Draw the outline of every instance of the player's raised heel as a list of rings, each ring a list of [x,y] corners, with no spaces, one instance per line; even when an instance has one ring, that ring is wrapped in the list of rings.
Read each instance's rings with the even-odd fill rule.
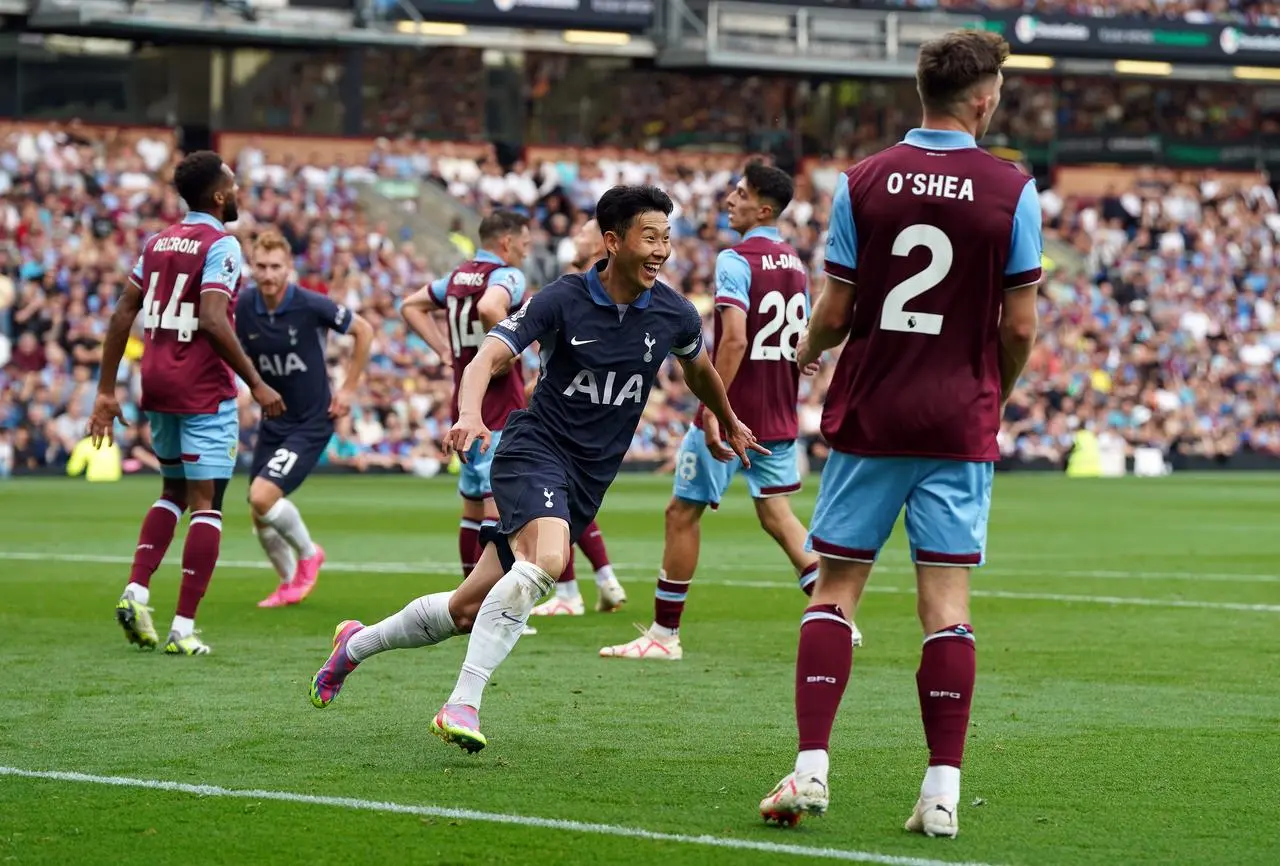
[[[149,609],[144,605],[127,596],[121,598],[116,605],[115,612],[117,621],[123,630],[128,641],[144,650],[154,650],[160,643],[151,618]]]
[[[829,794],[826,780],[817,776],[798,777],[794,771],[778,783],[770,793],[760,803],[760,813],[765,822],[791,827],[799,823],[803,815],[823,816],[829,806]]]
[[[431,733],[447,743],[456,745],[472,755],[487,747],[487,739],[479,730],[478,711],[468,706],[459,704],[446,704],[435,716],[430,725]]]
[[[333,638],[333,648],[327,660],[318,672],[313,676],[309,689],[309,698],[315,708],[325,708],[337,697],[350,673],[354,671],[359,663],[350,659],[346,649],[351,638],[365,627],[362,623],[356,620],[344,620],[336,626]]]
[[[612,577],[597,586],[598,595],[595,607],[596,612],[609,613],[618,611],[628,600],[624,589],[616,577]]]
[[[932,837],[955,838],[958,833],[958,812],[957,805],[937,798],[918,799],[913,812],[904,825],[906,830]]]

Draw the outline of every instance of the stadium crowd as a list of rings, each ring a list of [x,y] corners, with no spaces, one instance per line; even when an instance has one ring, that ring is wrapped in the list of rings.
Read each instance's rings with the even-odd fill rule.
[[[525,59],[524,100],[528,139],[547,145],[632,147],[670,149],[725,144],[793,159],[797,154],[856,156],[877,150],[914,122],[914,83],[909,80],[838,80],[819,82],[788,76],[756,76],[629,67],[600,71],[588,58],[530,52]],[[1234,140],[1280,134],[1280,103],[1272,89],[1243,87],[1225,82],[1164,81],[1127,77],[1056,76],[1026,73],[1007,77],[998,128],[1014,144],[1049,144],[1062,135],[1160,135],[1189,140]],[[480,50],[442,46],[424,55],[409,49],[365,49],[360,123],[365,135],[484,142],[484,78]],[[264,93],[249,118],[257,129],[335,135],[343,129],[343,56],[319,52],[299,57],[279,84]],[[605,86],[583,90],[581,82],[607,76]]]
[[[1263,0],[981,0],[874,0],[865,5],[961,11],[999,10],[1070,16],[1125,17],[1180,20],[1194,24],[1232,23],[1271,27],[1280,26],[1280,4]]]
[[[1217,456],[1250,450],[1280,457],[1280,324],[1276,318],[1280,208],[1266,183],[1230,184],[1208,171],[1191,178],[1168,170],[1144,170],[1127,186],[1091,199],[1041,192],[1047,235],[1075,248],[1085,267],[1052,270],[1042,289],[1042,336],[1000,437],[1009,457],[1062,461],[1080,427],[1168,452]],[[242,216],[235,229],[247,241],[264,224],[278,227],[292,245],[301,284],[359,310],[377,329],[365,396],[335,434],[326,458],[331,464],[433,474],[445,465],[438,444],[449,423],[449,383],[428,346],[406,332],[397,312],[398,299],[439,272],[413,242],[368,219],[357,203],[356,184],[376,177],[431,179],[477,210],[514,206],[533,215],[534,251],[525,265],[533,287],[551,280],[574,256],[573,236],[602,190],[619,181],[660,183],[674,198],[674,254],[663,277],[687,293],[711,323],[714,256],[734,238],[717,206],[743,160],[741,154],[627,150],[563,151],[553,158],[500,167],[493,151],[479,159],[449,144],[403,138],[378,141],[365,164],[275,163],[254,145],[231,155],[242,183]],[[129,135],[73,125],[9,127],[0,148],[0,474],[62,466],[83,436],[111,305],[146,236],[181,215],[181,204],[164,181],[176,158],[171,135]],[[653,396],[629,456],[655,466],[668,465],[694,404],[672,367]],[[834,170],[799,173],[796,196],[783,221],[783,232],[819,276]],[[127,470],[155,466],[137,407],[139,340],[125,356],[134,373],[120,380],[130,428],[121,437]],[[801,425],[811,456],[821,456],[819,413],[828,373],[802,383]],[[887,117],[860,117],[853,126],[875,131],[857,139],[868,147],[885,139]],[[243,408],[243,452],[248,455],[256,420],[247,396]],[[335,371],[345,348],[337,339],[331,344]],[[1050,107],[1059,123],[1073,115]],[[1012,100],[1027,93],[1014,85]]]

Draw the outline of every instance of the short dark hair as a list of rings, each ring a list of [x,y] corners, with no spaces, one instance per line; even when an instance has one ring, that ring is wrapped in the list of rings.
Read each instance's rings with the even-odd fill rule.
[[[920,48],[917,71],[917,88],[925,110],[944,112],[952,108],[958,99],[976,84],[985,79],[997,75],[1010,53],[1009,44],[998,34],[982,30],[960,29],[924,43]]]
[[[611,232],[620,237],[624,236],[639,215],[648,212],[658,211],[669,217],[674,206],[670,197],[659,188],[651,185],[633,186],[618,185],[611,188],[602,195],[597,204],[595,217],[602,234]]]
[[[190,209],[197,209],[209,205],[208,198],[224,176],[222,157],[217,153],[206,149],[188,154],[177,166],[174,173],[174,187]]]
[[[482,219],[479,225],[478,233],[481,244],[487,244],[497,240],[506,235],[517,233],[529,224],[529,218],[512,210],[497,210]]]
[[[758,161],[753,161],[745,167],[744,175],[747,185],[758,196],[774,205],[774,218],[780,216],[790,203],[794,194],[794,181],[785,171]]]

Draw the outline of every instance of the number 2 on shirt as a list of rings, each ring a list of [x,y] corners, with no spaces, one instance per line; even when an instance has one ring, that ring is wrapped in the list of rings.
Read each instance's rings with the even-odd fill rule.
[[[159,272],[152,272],[143,301],[144,328],[150,331],[153,338],[157,329],[176,332],[176,337],[179,342],[190,342],[199,326],[199,319],[195,312],[195,305],[191,302],[182,302],[181,300],[189,275],[180,273],[176,278],[163,313],[160,312],[160,302],[155,298]]]

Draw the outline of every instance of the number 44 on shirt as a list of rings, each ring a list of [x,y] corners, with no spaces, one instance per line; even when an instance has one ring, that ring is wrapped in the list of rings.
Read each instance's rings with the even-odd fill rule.
[[[144,328],[152,332],[153,339],[157,330],[175,331],[178,342],[191,342],[199,325],[199,319],[195,312],[195,303],[181,301],[189,278],[188,274],[178,274],[162,313],[157,296],[157,286],[160,274],[152,271],[143,302]]]

